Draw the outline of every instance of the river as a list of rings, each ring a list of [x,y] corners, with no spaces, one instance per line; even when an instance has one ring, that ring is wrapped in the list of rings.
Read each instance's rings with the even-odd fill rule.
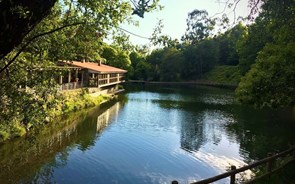
[[[91,110],[74,113],[64,120],[31,133],[27,137],[8,142],[0,146],[0,183],[104,183],[120,183],[124,184],[143,183],[169,183],[173,180],[177,180],[181,183],[187,183],[216,175],[228,170],[231,165],[241,166],[264,157],[271,151],[281,151],[288,148],[288,144],[294,142],[295,119],[293,110],[285,110],[277,111],[268,109],[260,110],[234,103],[234,92],[230,90],[207,87],[140,87],[120,96],[120,100],[112,102]],[[241,180],[254,174],[250,171],[240,176]],[[224,183],[229,180],[225,179],[218,183]]]

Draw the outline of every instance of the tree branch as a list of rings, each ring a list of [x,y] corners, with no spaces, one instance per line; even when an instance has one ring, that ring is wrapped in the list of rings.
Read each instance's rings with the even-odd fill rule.
[[[254,6],[251,8],[250,13],[248,17],[250,20],[251,16],[252,14],[253,16],[255,9],[258,9],[258,7],[257,7],[260,2],[260,0],[257,0],[255,4],[254,2]]]
[[[136,36],[140,38],[151,40],[151,38],[139,35],[131,32],[123,28],[119,27],[117,28],[132,35]]]
[[[212,16],[209,18],[212,18],[218,15],[223,14],[228,6],[230,0],[225,1],[227,2],[217,2],[220,3],[224,3],[225,5],[224,4],[224,9],[220,12],[216,13]]]
[[[13,58],[0,70],[0,74],[8,68],[15,60],[23,51],[28,45],[36,39],[43,36],[50,34],[51,34],[58,31],[68,27],[84,24],[81,22],[77,22],[79,23],[76,23],[65,25],[55,29],[36,35],[31,38],[24,44]]]
[[[235,3],[235,5],[233,9],[234,17],[234,25],[236,22],[236,10],[237,6],[240,1],[241,0],[237,0]]]

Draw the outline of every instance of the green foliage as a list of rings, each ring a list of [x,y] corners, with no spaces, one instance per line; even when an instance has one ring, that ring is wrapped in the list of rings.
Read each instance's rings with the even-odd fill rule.
[[[5,59],[0,61],[0,70],[21,50],[21,53],[10,67],[4,72],[0,74],[1,85],[0,86],[0,139],[3,140],[22,135],[31,128],[49,122],[54,118],[64,113],[100,104],[106,97],[93,98],[84,93],[75,97],[75,99],[63,96],[57,92],[57,81],[59,74],[64,71],[57,71],[53,69],[58,60],[78,60],[95,61],[102,60],[102,57],[108,59],[107,64],[131,71],[133,70],[129,56],[129,51],[133,49],[124,34],[114,35],[114,46],[104,45],[102,41],[111,30],[116,30],[123,21],[131,21],[130,16],[133,10],[139,11],[141,17],[145,13],[160,8],[158,5],[158,0],[133,2],[134,9],[130,2],[115,0],[111,1],[107,0],[98,1],[86,0],[77,1],[67,0],[60,0],[52,9],[50,15],[44,18],[38,25],[34,27],[23,41],[23,43],[31,43],[23,49],[17,48],[12,52]]]
[[[101,56],[106,59],[106,64],[116,67],[128,70],[131,65],[131,60],[130,62],[129,54],[125,51],[120,49],[113,46],[107,45],[106,44],[103,48],[103,52],[102,52]]]
[[[256,22],[252,27],[256,31],[249,35],[249,37],[246,42],[251,41],[252,44],[247,48],[241,49],[241,53],[248,52],[252,53],[251,58],[246,66],[249,66],[249,62],[256,63],[252,65],[250,70],[242,80],[236,92],[238,100],[243,103],[247,103],[254,104],[258,107],[272,107],[276,108],[288,106],[295,107],[295,81],[294,77],[295,65],[295,47],[294,43],[295,39],[294,35],[295,35],[294,27],[295,19],[293,15],[295,12],[295,1],[287,1],[283,3],[277,0],[271,0],[264,3],[262,11]],[[240,64],[245,64],[242,56]],[[251,50],[250,46],[253,46],[253,52]],[[253,57],[257,54],[257,58]]]
[[[241,22],[231,29],[225,32],[225,33],[218,36],[217,35],[216,41],[218,42],[219,46],[219,56],[218,63],[221,65],[237,65],[239,62],[239,58],[237,50],[239,43],[240,45],[241,40],[246,33],[246,27],[243,26]]]
[[[162,81],[180,81],[181,79],[181,73],[184,60],[182,53],[178,50],[174,48],[165,48],[164,51],[162,58],[162,62],[161,63],[159,73],[161,82]]]
[[[236,92],[239,101],[243,103],[249,103],[254,104],[258,107],[274,107],[276,108],[284,106],[288,106],[295,107],[295,45],[294,43],[290,43],[286,45],[267,44],[263,51],[259,53],[257,61],[253,66],[251,70],[243,77],[239,86]]]
[[[141,54],[138,52],[134,52],[136,51],[132,52],[131,52],[129,56],[129,59],[130,57],[132,67],[135,68],[138,63],[144,61],[145,61],[145,57]]]
[[[147,58],[147,62],[151,64],[152,68],[151,72],[149,73],[151,74],[150,78],[155,81],[177,81],[181,80],[181,73],[184,60],[183,56],[181,51],[175,48],[166,47],[166,48],[153,51]]]
[[[18,104],[11,104],[7,103],[5,104],[6,114],[4,110],[5,109],[1,109],[0,130],[0,142],[17,137],[23,136],[29,129],[34,128],[39,128],[39,126],[44,124],[50,122],[61,115],[91,107],[97,106],[103,102],[110,99],[111,97],[107,95],[103,95],[96,97],[90,96],[87,92],[83,91],[76,91],[70,92],[58,93],[45,103],[44,101],[30,101],[29,96],[23,96],[23,100],[18,103],[13,101]],[[14,111],[9,111],[12,105],[14,105]],[[18,106],[24,109],[17,108]],[[29,101],[25,104],[22,104],[26,102]],[[20,106],[21,104],[24,106]]]
[[[215,19],[212,19],[208,17],[208,12],[204,10],[198,10],[196,9],[188,14],[187,22],[187,26],[188,26],[185,34],[182,39],[183,40],[189,41],[191,43],[196,43],[207,38],[211,35],[212,35],[212,32],[216,23]]]
[[[202,76],[202,75],[209,71],[217,64],[218,60],[219,51],[218,46],[214,40],[208,40],[210,39],[197,43],[199,44],[189,46],[183,50],[183,53],[185,60],[182,73],[182,77],[187,80],[192,80],[203,77]]]
[[[111,98],[109,97],[111,96],[102,95],[97,97],[93,97],[86,93],[82,93],[65,93],[64,96],[65,98],[63,102],[62,111],[63,113],[67,113],[80,110],[83,109],[96,106],[105,101]]]
[[[136,79],[148,81],[150,76],[151,76],[152,71],[152,67],[151,64],[144,61],[139,61],[136,66],[136,68],[134,72],[134,76],[136,76]]]
[[[256,22],[248,27],[248,31],[244,33],[238,43],[237,47],[239,58],[239,64],[240,70],[242,75],[245,75],[250,69],[252,64],[254,64],[257,57],[258,52],[262,50],[266,43],[271,42],[272,42],[272,39],[270,33],[268,29],[266,29],[267,24],[267,20],[263,19],[259,17],[260,18],[257,18]]]
[[[241,76],[238,66],[227,66],[223,65],[225,66],[215,66],[212,70],[205,74],[203,79],[210,81],[215,82],[219,84],[236,85],[240,82]]]

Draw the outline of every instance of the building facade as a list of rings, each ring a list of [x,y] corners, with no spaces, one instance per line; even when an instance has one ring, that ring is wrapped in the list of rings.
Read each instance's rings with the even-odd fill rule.
[[[92,62],[74,61],[60,61],[58,65],[67,71],[63,73],[59,78],[60,89],[61,91],[68,90],[72,90],[82,88],[87,88],[90,93],[98,92],[103,93],[115,93],[118,89],[118,84],[125,82],[124,75],[128,71],[110,66],[100,63],[102,62],[96,63]]]

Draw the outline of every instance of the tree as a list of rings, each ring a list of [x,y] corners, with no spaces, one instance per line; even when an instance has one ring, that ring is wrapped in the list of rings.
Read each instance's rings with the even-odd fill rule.
[[[162,81],[180,81],[181,79],[181,72],[183,64],[183,57],[181,51],[180,51],[175,48],[165,48],[162,56],[159,73],[161,82]]]
[[[142,60],[138,62],[135,68],[134,75],[135,78],[139,80],[142,80],[147,81],[151,78],[152,68],[151,64],[146,62]]]
[[[212,33],[211,31],[213,30],[216,22],[215,23],[215,19],[212,19],[208,17],[208,12],[204,10],[194,10],[188,14],[187,23],[187,29],[185,34],[182,38],[183,41],[188,41],[191,43],[196,43],[204,39],[209,37]]]
[[[57,92],[57,79],[64,71],[53,69],[56,63],[59,59],[74,60],[84,60],[95,61],[99,59],[103,47],[102,40],[111,29],[118,27],[119,24],[130,17],[133,10],[129,2],[117,0],[112,1],[104,0],[100,1],[84,0],[79,1],[65,0],[54,3],[56,1],[26,1],[4,0],[0,2],[0,37],[0,78],[1,82],[0,89],[0,139],[22,135],[31,128],[49,121],[62,113],[64,100]],[[130,69],[130,64],[129,53],[116,48],[112,60],[108,61],[111,65],[126,69]],[[146,4],[156,3],[156,1],[150,1]],[[147,12],[154,7],[148,7]]]
[[[195,45],[191,45],[185,48],[184,47],[183,54],[185,59],[184,64],[184,68],[182,72],[182,77],[187,80],[194,80],[198,78],[201,78],[203,74],[211,70],[217,63],[219,55],[218,45],[214,40],[210,39],[206,40],[204,40]]]
[[[272,107],[277,108],[287,106],[295,107],[295,51],[294,53],[295,45],[293,41],[293,43],[283,44],[282,45],[268,44],[259,55],[256,62],[248,73],[243,77],[239,86],[236,91],[237,97],[240,102],[253,104],[258,107]]]
[[[224,33],[216,37],[216,40],[219,44],[219,62],[217,62],[221,65],[238,65],[239,61],[238,48],[239,43],[240,45],[240,41],[247,32],[246,31],[246,27],[242,25],[241,21],[240,23],[235,26]]]
[[[17,46],[21,43],[24,38],[39,22],[49,15],[52,7],[53,7],[57,0],[12,0],[14,1],[8,0],[4,0],[0,2],[0,13],[1,11],[0,20],[0,60],[10,52]]]
[[[138,52],[134,51],[130,53],[129,57],[131,61],[131,65],[135,68],[138,63],[142,61],[145,61],[145,57],[141,54]]]
[[[252,64],[254,64],[257,57],[258,52],[262,50],[266,43],[272,42],[272,38],[267,25],[268,20],[265,19],[261,17],[258,17],[255,22],[255,23],[247,27],[247,32],[243,34],[237,45],[237,49],[239,57],[239,67],[242,75],[245,75],[250,69]]]
[[[147,56],[147,62],[151,64],[153,68],[152,76],[151,78],[156,81],[160,80],[160,65],[162,62],[162,58],[164,51],[164,49],[155,49],[157,50],[153,50],[151,54]]]
[[[131,63],[128,52],[121,50],[121,49],[114,46],[106,45],[104,45],[102,54],[101,55],[102,57],[106,59],[106,64],[116,67],[121,68],[127,70],[128,70],[131,65]]]
[[[276,108],[288,106],[295,107],[295,81],[294,77],[295,65],[295,54],[294,50],[295,46],[295,32],[293,26],[295,22],[294,14],[295,12],[295,1],[287,0],[283,2],[276,0],[270,0],[263,5],[263,9],[258,20],[265,20],[263,31],[270,34],[271,42],[267,42],[263,48],[257,53],[256,63],[252,65],[251,69],[242,80],[236,92],[238,100],[244,103],[254,104],[259,107],[263,107],[267,106]]]
[[[63,7],[61,16],[65,17],[64,21],[52,30],[41,33],[28,35],[36,25],[49,15],[52,8],[58,1],[54,0],[45,1],[43,0],[24,1],[18,0],[4,0],[0,2],[0,26],[0,61],[3,62],[3,58],[16,47],[20,46],[20,52],[34,40],[44,35],[49,34],[67,27],[82,24],[84,27],[95,26],[99,32],[105,32],[114,27],[118,27],[119,23],[125,20],[127,15],[130,15],[132,10],[131,4],[125,1],[116,0],[112,1],[105,0],[101,1],[83,0],[80,1],[64,0],[59,1],[59,2]],[[143,0],[135,1],[131,1],[134,6],[133,13],[142,17],[144,13],[159,8],[158,3],[159,0],[147,1]],[[17,52],[14,58],[5,65],[5,68],[0,70],[0,73],[12,63],[19,54]]]
[[[178,40],[179,39],[172,39],[169,35],[165,35],[161,34],[164,27],[163,20],[159,20],[158,24],[157,25],[154,29],[154,32],[152,33],[151,42],[154,46],[173,47],[177,48],[176,47],[180,48],[180,44]]]

